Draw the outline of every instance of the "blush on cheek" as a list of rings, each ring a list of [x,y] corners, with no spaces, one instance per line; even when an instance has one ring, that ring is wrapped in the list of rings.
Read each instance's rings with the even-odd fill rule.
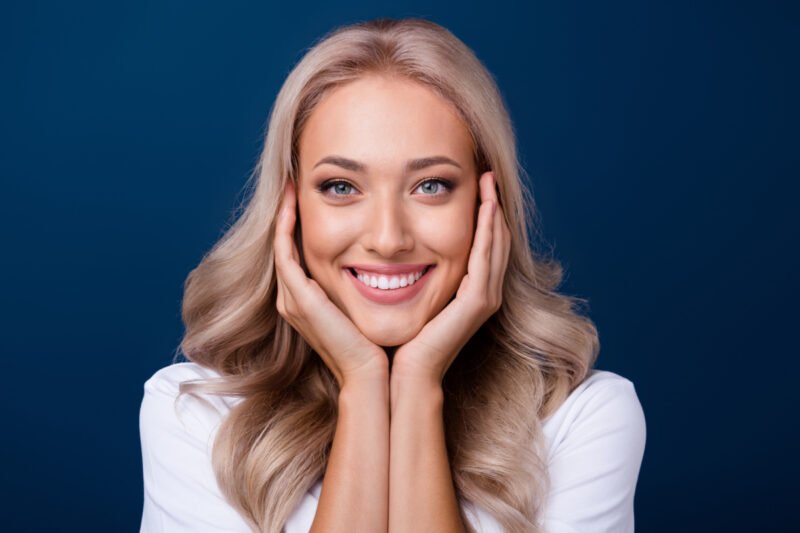
[[[474,237],[474,225],[470,224],[452,224],[447,234],[451,255],[458,256],[469,255],[469,251],[471,248]]]
[[[333,268],[339,258],[356,242],[353,238],[353,233],[355,229],[352,224],[348,224],[348,218],[341,216],[326,216],[324,208],[315,209],[312,205],[307,214],[303,212],[302,239],[302,247],[307,267],[317,282],[321,285],[329,283],[336,279],[340,271],[333,272]]]

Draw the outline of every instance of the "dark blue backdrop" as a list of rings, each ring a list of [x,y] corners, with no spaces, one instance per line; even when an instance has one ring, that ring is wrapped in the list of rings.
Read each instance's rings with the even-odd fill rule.
[[[178,315],[184,278],[221,234],[260,150],[268,111],[286,74],[312,42],[334,26],[377,16],[424,16],[447,27],[474,49],[499,81],[518,132],[522,160],[531,175],[544,233],[567,270],[564,292],[588,298],[603,344],[598,366],[633,380],[647,416],[648,439],[636,497],[637,531],[783,531],[799,523],[794,507],[798,491],[796,388],[798,351],[791,332],[796,320],[798,227],[792,205],[798,194],[797,3],[666,1],[453,3],[437,2],[324,2],[271,6],[264,2],[138,2],[6,2],[0,16],[3,256],[2,338],[3,342],[3,529],[15,531],[137,531],[143,502],[137,414],[144,380],[169,361],[183,329]]]

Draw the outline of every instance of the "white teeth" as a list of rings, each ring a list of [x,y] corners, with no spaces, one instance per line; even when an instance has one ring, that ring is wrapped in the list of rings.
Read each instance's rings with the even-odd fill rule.
[[[357,273],[357,277],[359,281],[373,288],[378,288],[384,290],[391,290],[412,285],[419,279],[423,271],[415,273],[411,273],[407,275],[396,276],[374,275],[365,274],[361,273]]]

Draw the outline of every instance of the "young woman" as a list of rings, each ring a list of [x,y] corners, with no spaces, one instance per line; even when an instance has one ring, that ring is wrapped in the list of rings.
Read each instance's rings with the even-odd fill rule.
[[[337,29],[312,47],[287,78],[272,109],[265,144],[245,210],[186,280],[183,310],[186,331],[180,347],[188,362],[176,362],[156,372],[146,383],[140,418],[145,494],[141,531],[387,532],[542,532],[633,531],[633,499],[645,443],[645,419],[632,382],[616,374],[592,368],[600,348],[594,323],[576,311],[580,300],[556,293],[562,273],[557,261],[534,254],[528,241],[534,206],[520,176],[512,124],[493,78],[467,46],[441,26],[420,19],[379,19]]]

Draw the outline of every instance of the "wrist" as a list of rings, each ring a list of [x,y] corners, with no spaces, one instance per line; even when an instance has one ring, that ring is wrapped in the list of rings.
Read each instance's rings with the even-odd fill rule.
[[[390,403],[393,407],[397,405],[401,399],[438,410],[442,409],[444,402],[444,392],[440,381],[434,377],[428,376],[420,376],[397,373],[399,374],[392,373],[389,384]]]
[[[388,358],[384,355],[371,358],[368,362],[362,364],[358,367],[350,370],[342,375],[339,385],[341,390],[347,387],[361,387],[362,385],[378,383],[388,384],[390,372]]]
[[[434,369],[422,368],[417,368],[417,365],[404,364],[396,362],[390,370],[390,383],[404,384],[405,387],[419,387],[425,389],[441,389],[442,385],[442,376],[438,375]]]
[[[344,375],[340,387],[340,395],[345,392],[361,396],[365,394],[374,394],[385,390],[388,395],[389,385],[389,373],[388,364],[384,366],[377,362],[376,364],[362,367],[357,370]]]
[[[338,397],[338,408],[340,413],[346,412],[353,413],[362,413],[357,417],[361,419],[366,409],[370,411],[378,406],[388,414],[390,407],[390,393],[388,381],[372,380],[363,380],[357,381],[353,380],[348,382],[340,389]]]

